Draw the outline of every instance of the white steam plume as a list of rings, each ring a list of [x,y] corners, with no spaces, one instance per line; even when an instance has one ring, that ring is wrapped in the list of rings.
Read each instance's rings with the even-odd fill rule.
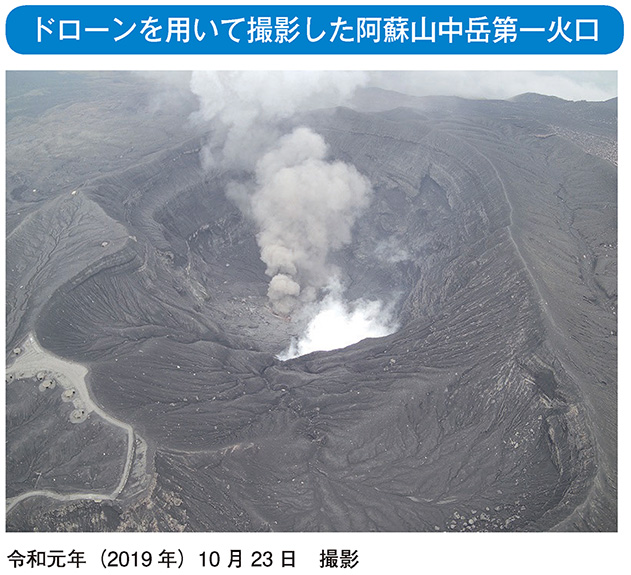
[[[323,72],[194,72],[191,79],[192,90],[199,97],[201,117],[212,123],[211,137],[202,155],[206,168],[254,170],[254,183],[230,182],[227,192],[242,211],[254,220],[258,229],[257,239],[270,281],[268,296],[275,312],[287,315],[301,302],[314,300],[317,290],[329,281],[331,273],[326,261],[329,252],[350,242],[353,223],[361,211],[369,203],[371,191],[369,182],[350,164],[326,161],[327,147],[321,136],[304,127],[294,129],[292,133],[282,136],[280,122],[309,107],[338,105],[350,97],[358,86],[366,81],[367,75],[361,72],[334,74]]]
[[[308,310],[311,317],[303,336],[293,340],[288,348],[276,357],[283,361],[316,351],[325,351],[343,348],[366,338],[381,337],[393,333],[398,327],[394,318],[393,310],[389,307],[384,307],[381,301],[369,301],[361,299],[348,303],[344,301],[341,287],[337,282],[333,282],[328,288],[329,292],[321,302],[311,305],[312,309]]]
[[[268,297],[275,312],[288,316],[306,306],[316,316],[305,339],[295,343],[294,355],[306,353],[321,345],[328,349],[345,346],[367,337],[385,335],[393,330],[389,317],[382,319],[384,310],[379,302],[344,303],[341,289],[328,288],[329,294],[320,305],[313,304],[320,290],[330,283],[336,272],[328,262],[329,252],[350,243],[352,228],[357,218],[370,202],[372,191],[369,181],[351,165],[338,161],[327,161],[327,147],[322,137],[306,127],[299,127],[286,134],[290,120],[298,111],[339,105],[352,96],[355,88],[367,81],[367,73],[357,72],[331,74],[326,72],[194,72],[190,85],[200,102],[199,117],[211,124],[210,136],[201,157],[206,169],[219,169],[252,173],[252,178],[244,183],[243,175],[228,184],[227,194],[257,226],[257,242],[269,278]],[[322,339],[331,340],[331,329],[344,337],[327,344]]]
[[[204,120],[213,122],[213,130],[211,138],[204,150],[204,160],[206,167],[228,167],[250,169],[262,154],[271,148],[281,134],[279,125],[282,120],[293,117],[297,112],[320,107],[328,107],[340,105],[351,97],[357,87],[366,83],[368,79],[367,73],[350,71],[342,73],[291,71],[195,71],[191,78],[191,89],[200,101],[200,115]]]

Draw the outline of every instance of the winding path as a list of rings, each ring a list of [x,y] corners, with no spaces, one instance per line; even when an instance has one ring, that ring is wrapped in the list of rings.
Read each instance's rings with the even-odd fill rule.
[[[6,500],[6,512],[8,513],[20,502],[32,497],[40,496],[62,501],[89,500],[112,500],[117,498],[124,488],[129,478],[135,451],[135,433],[133,428],[128,424],[116,419],[101,409],[90,397],[85,380],[88,370],[85,366],[59,358],[41,347],[34,336],[30,334],[20,348],[19,354],[7,369],[7,376],[12,375],[16,379],[32,378],[41,372],[52,375],[60,386],[65,390],[76,390],[73,402],[76,408],[84,409],[88,413],[94,413],[112,425],[123,429],[127,435],[127,448],[125,464],[119,483],[111,493],[87,492],[79,492],[67,494],[62,494],[47,490],[32,490]]]

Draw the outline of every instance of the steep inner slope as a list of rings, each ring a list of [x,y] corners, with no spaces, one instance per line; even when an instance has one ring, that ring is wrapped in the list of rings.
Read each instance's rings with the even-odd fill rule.
[[[225,196],[226,182],[249,174],[206,171],[199,165],[200,137],[183,131],[122,164],[113,156],[78,183],[54,187],[34,204],[27,191],[32,177],[10,144],[13,131],[23,134],[25,115],[9,126],[9,159],[7,265],[7,357],[32,332],[47,351],[87,366],[89,389],[98,406],[129,426],[149,445],[145,476],[113,500],[25,498],[7,515],[9,529],[149,530],[611,530],[616,528],[616,170],[608,147],[589,147],[584,142],[615,142],[615,107],[610,103],[583,104],[585,123],[576,124],[576,104],[532,96],[506,101],[473,102],[447,98],[411,99],[401,96],[403,107],[343,108],[306,113],[295,120],[324,136],[334,158],[350,162],[371,181],[375,194],[369,209],[355,224],[352,244],[333,254],[349,296],[394,300],[401,328],[388,337],[364,341],[343,350],[316,353],[281,363],[274,356],[305,326],[272,312],[266,299],[267,279],[256,245],[256,229]],[[7,472],[12,496],[51,478],[33,463],[27,471],[14,462]],[[8,427],[18,420],[20,395],[11,381]],[[46,112],[53,126],[69,114],[63,105]],[[82,106],[100,108],[104,102],[90,95]],[[80,424],[61,437],[69,445]],[[121,466],[121,446],[109,455]],[[131,82],[129,101],[136,101],[138,88]],[[368,102],[380,102],[381,93],[364,95]],[[32,461],[37,462],[38,443],[33,438]],[[114,126],[128,116],[110,116]]]

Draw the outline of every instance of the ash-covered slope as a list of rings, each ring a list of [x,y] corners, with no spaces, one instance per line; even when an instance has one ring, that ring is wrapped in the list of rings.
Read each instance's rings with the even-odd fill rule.
[[[9,530],[336,530],[351,531],[616,530],[616,255],[616,168],[609,154],[584,142],[616,142],[616,107],[611,103],[580,103],[586,123],[576,122],[578,104],[532,96],[503,101],[395,97],[388,108],[384,94],[366,91],[356,109],[339,108],[307,113],[295,119],[324,137],[333,157],[352,164],[371,181],[375,197],[354,227],[352,244],[332,254],[350,297],[395,299],[401,328],[389,337],[367,340],[342,350],[315,353],[282,363],[274,357],[302,327],[271,312],[266,296],[268,278],[259,256],[254,226],[225,196],[226,183],[250,174],[203,171],[198,158],[202,140],[178,126],[174,116],[157,116],[170,135],[143,148],[142,126],[153,118],[141,104],[142,82],[128,80],[118,87],[119,113],[108,116],[112,129],[119,123],[133,157],[103,159],[97,169],[69,185],[50,185],[36,202],[27,193],[33,172],[12,142],[27,130],[35,150],[49,145],[46,132],[39,142],[34,128],[42,118],[21,112],[8,124],[7,353],[11,375],[14,352],[31,332],[50,353],[87,366],[89,393],[103,411],[130,427],[147,448],[124,451],[119,434],[103,452],[117,470],[123,457],[134,458],[128,486],[111,497],[96,498],[96,491],[112,492],[118,478],[95,476],[93,487],[72,479],[67,457],[61,457],[73,500],[30,494],[60,474],[38,467],[38,436],[7,446],[9,497],[22,496],[6,517]],[[47,423],[42,401],[15,373],[7,405],[9,432],[29,414],[29,426]],[[45,112],[46,124],[71,126],[56,134],[59,146],[76,135],[68,108],[62,104]],[[60,450],[82,449],[82,424],[65,423]],[[111,93],[90,94],[73,106],[96,110],[111,103]],[[46,182],[62,169],[53,162],[39,178]],[[132,136],[128,122],[137,117],[136,132]]]

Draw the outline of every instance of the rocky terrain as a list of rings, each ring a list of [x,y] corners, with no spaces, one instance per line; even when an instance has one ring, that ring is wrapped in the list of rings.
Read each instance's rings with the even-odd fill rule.
[[[20,531],[614,531],[617,527],[617,102],[571,102],[529,93],[506,101],[436,97],[418,98],[372,88],[361,89],[349,106],[303,111],[287,124],[308,126],[325,139],[331,157],[351,164],[370,180],[375,196],[354,226],[352,242],[331,255],[351,296],[393,301],[400,329],[389,336],[364,340],[347,348],[281,361],[275,357],[303,327],[297,319],[273,313],[266,297],[268,281],[257,244],[255,226],[226,195],[226,182],[251,178],[249,173],[204,169],[199,157],[207,134],[187,120],[197,104],[185,90],[165,106],[153,79],[129,74],[9,73],[7,79],[7,530]],[[83,404],[69,406],[68,389],[81,389]]]

